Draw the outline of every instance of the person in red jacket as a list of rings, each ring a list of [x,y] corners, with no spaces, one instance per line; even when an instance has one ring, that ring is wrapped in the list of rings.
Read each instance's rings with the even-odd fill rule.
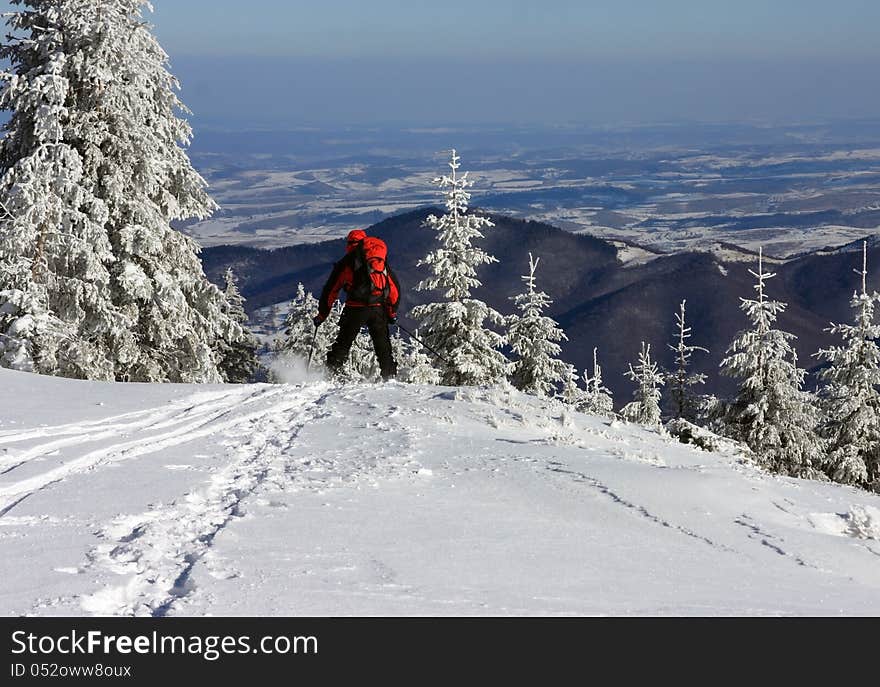
[[[337,373],[347,360],[354,341],[363,326],[367,326],[378,361],[383,381],[397,376],[397,365],[393,355],[388,325],[396,323],[401,291],[398,279],[386,261],[388,248],[381,239],[370,237],[363,230],[354,230],[348,234],[345,256],[335,264],[321,294],[318,313],[313,322],[318,326],[327,318],[342,289],[346,292],[345,306],[340,321],[338,336],[328,352],[326,363],[329,371]]]

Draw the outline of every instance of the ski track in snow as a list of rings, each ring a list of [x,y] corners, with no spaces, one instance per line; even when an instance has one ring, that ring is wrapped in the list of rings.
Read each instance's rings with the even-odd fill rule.
[[[112,431],[84,434],[66,441],[66,447],[86,444],[106,438],[124,438],[132,432],[137,432],[138,438],[96,449],[31,477],[0,487],[0,517],[4,516],[28,496],[68,477],[90,471],[104,465],[132,459],[205,436],[246,421],[251,416],[234,414],[239,410],[252,404],[269,400],[278,396],[283,390],[276,387],[262,387],[255,390],[249,388],[248,393],[229,393],[205,403],[200,395],[182,402],[146,412],[146,417],[130,424],[118,425]],[[58,441],[52,441],[13,457],[18,465],[5,468],[4,474],[8,474],[18,466],[36,457],[51,454],[58,450]],[[157,434],[142,436],[149,430],[160,430]],[[226,415],[232,416],[224,422],[217,422]],[[257,410],[256,415],[266,412]]]
[[[213,577],[234,578],[238,574],[221,566],[209,555],[215,539],[235,518],[243,516],[243,502],[268,490],[325,489],[338,482],[353,480],[376,469],[378,465],[394,466],[410,458],[413,438],[404,430],[400,456],[373,456],[358,447],[353,462],[340,465],[337,457],[311,453],[297,456],[294,452],[302,429],[322,419],[334,417],[322,406],[332,391],[323,385],[300,390],[272,407],[241,419],[229,435],[248,438],[229,442],[234,459],[213,476],[206,485],[187,494],[168,505],[159,505],[143,514],[120,517],[101,532],[110,542],[98,546],[89,555],[89,567],[129,576],[125,583],[110,586],[78,599],[81,610],[96,615],[148,616],[159,617],[169,615],[176,603],[190,596],[198,588],[191,578],[194,567],[202,560]],[[391,408],[382,420],[370,426],[381,432],[391,431],[385,421],[396,416],[399,409]],[[349,393],[346,400],[361,406],[365,399],[359,393]],[[212,434],[222,429],[214,426]],[[333,473],[341,468],[341,476]]]
[[[250,388],[242,386],[242,391],[228,391],[206,392],[189,395],[184,398],[156,408],[149,408],[89,421],[80,421],[54,426],[47,426],[24,430],[8,430],[0,431],[0,445],[42,438],[66,435],[86,435],[95,428],[103,430],[114,429],[136,428],[150,422],[152,416],[167,417],[177,409],[185,409],[199,406],[213,400],[227,399],[231,396],[246,396],[254,393]],[[147,417],[142,423],[137,420]]]
[[[167,506],[160,505],[144,514],[121,517],[103,529],[103,536],[114,541],[97,546],[89,555],[90,564],[130,578],[122,585],[112,585],[79,600],[83,610],[94,615],[166,616],[176,601],[190,593],[194,587],[189,577],[193,568],[211,547],[215,538],[232,519],[240,515],[242,501],[255,493],[283,459],[283,455],[294,443],[300,430],[321,412],[321,405],[328,393],[325,386],[299,391],[288,400],[238,418],[234,422],[210,427],[211,434],[234,429],[249,438],[233,448],[234,459],[212,477],[204,487],[193,491]]]
[[[63,436],[68,437],[51,441],[9,456],[0,457],[0,474],[6,474],[34,459],[54,454],[62,449],[119,437],[125,437],[134,432],[143,432],[171,427],[186,419],[192,419],[205,415],[218,408],[230,408],[256,394],[250,390],[246,393],[227,392],[198,394],[159,407],[94,421],[49,427],[19,432],[6,432],[4,436],[0,436],[0,445],[15,443],[36,439]]]

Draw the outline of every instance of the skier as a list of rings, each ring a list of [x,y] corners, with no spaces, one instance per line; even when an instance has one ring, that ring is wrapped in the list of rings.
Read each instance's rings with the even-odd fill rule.
[[[320,298],[318,314],[313,320],[316,328],[327,318],[341,290],[346,292],[345,306],[340,319],[338,336],[328,352],[326,363],[331,372],[338,373],[348,358],[353,342],[363,326],[367,327],[375,350],[383,381],[397,376],[397,365],[393,356],[388,324],[396,324],[400,298],[400,286],[394,271],[386,264],[387,246],[381,239],[370,237],[363,230],[353,230],[347,235],[346,256],[336,263],[324,287]]]

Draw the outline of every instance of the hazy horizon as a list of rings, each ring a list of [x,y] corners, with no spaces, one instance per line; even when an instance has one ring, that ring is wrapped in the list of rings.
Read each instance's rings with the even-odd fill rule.
[[[455,126],[486,123],[559,124],[575,122],[595,126],[665,122],[721,122],[734,121],[805,122],[877,117],[880,112],[880,94],[875,63],[792,62],[788,63],[741,62],[660,64],[650,61],[572,63],[556,61],[480,62],[459,61],[453,70],[448,60],[413,59],[403,62],[389,58],[338,59],[199,56],[173,58],[172,67],[182,84],[182,98],[200,119],[240,124],[337,125],[396,123],[418,126]]]

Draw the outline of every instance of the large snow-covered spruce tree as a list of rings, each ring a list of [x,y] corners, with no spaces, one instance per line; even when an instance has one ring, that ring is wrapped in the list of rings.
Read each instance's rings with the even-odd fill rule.
[[[727,356],[721,363],[721,373],[739,380],[739,391],[732,401],[721,404],[715,415],[722,433],[747,444],[764,466],[773,471],[793,476],[814,478],[821,475],[820,468],[823,458],[822,442],[817,436],[818,412],[809,394],[802,390],[805,372],[798,367],[796,353],[793,348],[794,335],[772,327],[786,307],[785,303],[768,299],[765,292],[766,281],[776,275],[764,271],[762,250],[758,262],[758,271],[749,270],[756,280],[757,300],[743,298],[741,306],[752,326],[740,333],[728,348]]]
[[[133,348],[122,317],[111,304],[109,267],[113,259],[105,224],[109,216],[108,207],[88,183],[84,162],[69,133],[76,98],[69,75],[72,59],[67,43],[66,27],[78,18],[72,3],[29,2],[31,11],[12,13],[6,21],[17,34],[0,46],[0,55],[10,63],[11,70],[1,74],[0,108],[11,112],[0,150],[0,365],[23,370],[74,377],[113,378],[114,369],[110,351],[132,352]]]
[[[441,300],[413,308],[412,317],[421,322],[420,331],[427,346],[437,351],[442,383],[448,385],[472,385],[493,384],[506,378],[509,363],[499,349],[505,344],[504,336],[486,327],[486,322],[497,327],[504,326],[503,316],[483,302],[472,297],[472,290],[482,285],[476,276],[477,267],[498,261],[472,242],[483,236],[481,230],[494,225],[489,219],[468,213],[469,194],[467,190],[472,184],[467,178],[467,172],[459,176],[460,158],[453,149],[450,164],[451,173],[434,180],[445,193],[447,213],[440,217],[430,215],[424,224],[436,232],[439,245],[418,264],[430,266],[433,275],[417,285],[419,291],[435,291]]]
[[[512,298],[520,312],[508,317],[507,341],[514,356],[511,371],[511,383],[519,390],[542,397],[549,397],[558,392],[568,375],[567,365],[557,357],[561,352],[560,341],[567,340],[565,333],[552,318],[543,313],[553,302],[545,292],[536,290],[535,274],[540,258],[535,258],[529,252],[529,274],[521,276],[526,285],[526,291]]]
[[[855,316],[854,324],[835,324],[828,331],[841,337],[843,345],[819,351],[818,356],[830,365],[819,373],[824,385],[821,395],[821,405],[824,415],[819,433],[828,441],[828,452],[825,467],[826,473],[835,481],[862,486],[868,486],[880,491],[880,361],[880,350],[876,342],[880,335],[880,327],[874,322],[874,309],[880,298],[877,292],[869,293],[867,289],[867,243],[863,247],[862,271],[855,271],[862,276],[861,292],[854,292],[851,303]]]
[[[0,148],[0,340],[4,341],[0,364],[50,374],[129,381],[221,382],[220,349],[242,335],[242,328],[228,315],[223,293],[206,279],[194,243],[169,225],[172,220],[207,216],[217,208],[183,150],[192,136],[166,55],[153,36],[141,12],[150,5],[142,0],[13,0],[21,8],[6,19],[13,32],[0,51],[11,67],[4,74],[0,104],[11,113]]]

